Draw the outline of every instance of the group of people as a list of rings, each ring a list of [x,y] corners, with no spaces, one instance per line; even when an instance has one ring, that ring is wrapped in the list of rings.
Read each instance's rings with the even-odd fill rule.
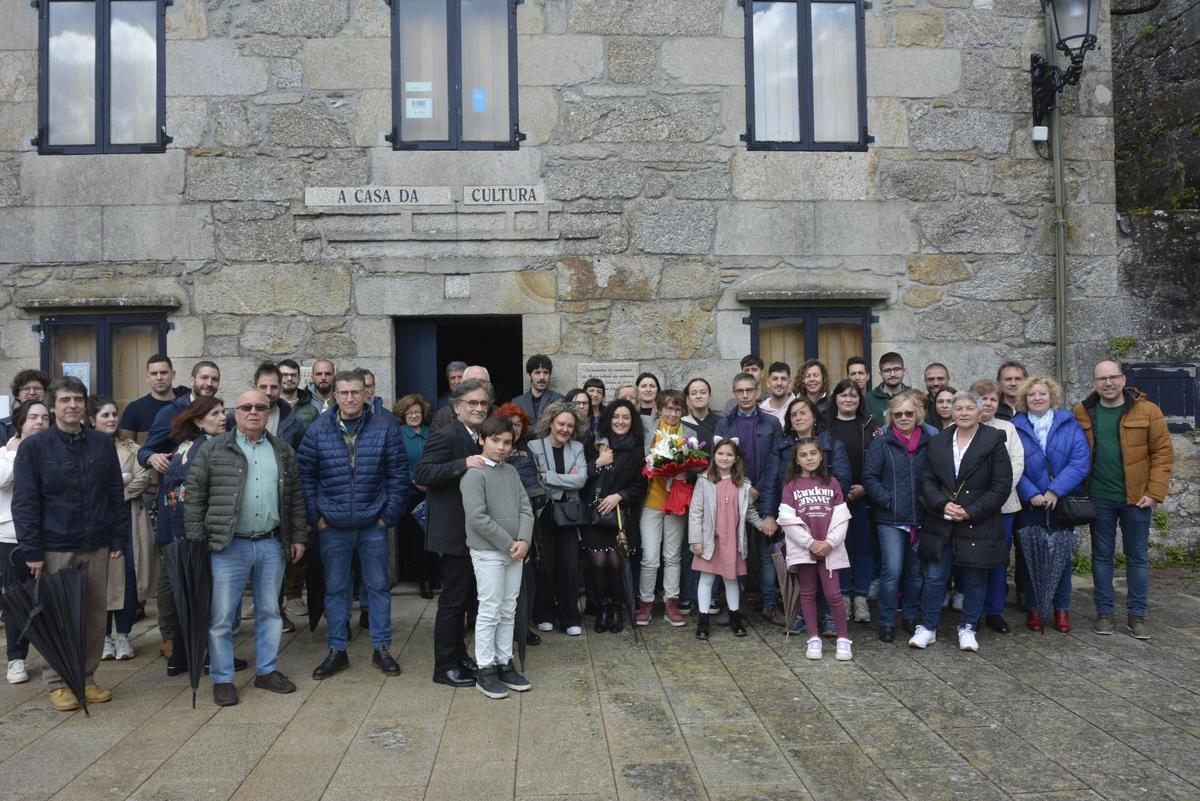
[[[346,669],[352,604],[360,599],[360,625],[370,631],[373,665],[387,676],[402,671],[391,652],[390,529],[396,529],[426,599],[438,591],[433,681],[499,698],[532,686],[513,664],[514,640],[535,646],[547,631],[579,636],[589,612],[596,632],[622,632],[627,624],[649,626],[661,596],[663,621],[681,628],[695,612],[695,637],[709,639],[715,623],[745,637],[744,605],[756,601],[762,621],[807,633],[806,656],[821,659],[823,635],[836,639],[836,659],[852,659],[851,621],[869,625],[875,598],[879,639],[894,641],[898,619],[917,649],[934,644],[944,607],[961,609],[958,646],[977,652],[980,622],[1002,634],[1014,531],[1032,525],[1064,528],[1059,506],[1088,495],[1097,634],[1113,634],[1115,538],[1119,526],[1128,570],[1127,630],[1145,639],[1150,511],[1167,496],[1173,450],[1162,413],[1108,360],[1095,365],[1092,393],[1071,411],[1058,384],[1013,362],[957,391],[944,364],[927,366],[924,390],[909,388],[900,354],[881,356],[877,384],[865,359],[853,356],[836,384],[818,359],[792,367],[747,355],[720,412],[704,377],[665,390],[651,372],[612,392],[595,377],[563,395],[550,388],[554,364],[540,353],[526,361],[529,391],[498,406],[487,368],[453,361],[445,370],[449,392],[435,402],[405,394],[389,410],[374,393],[374,374],[316,361],[306,388],[296,361],[262,364],[230,410],[220,398],[221,370],[212,360],[195,363],[186,388],[177,388],[171,359],[158,353],[146,363],[150,393],[120,410],[110,398],[91,397],[80,380],[23,370],[13,383],[14,410],[0,457],[0,553],[4,585],[75,566],[88,571],[86,701],[110,700],[92,677],[101,658],[132,659],[129,633],[145,602],[154,596],[168,674],[187,669],[164,546],[183,537],[208,542],[213,579],[208,655],[215,704],[237,704],[234,672],[249,666],[232,655],[244,592],[250,586],[254,623],[254,687],[285,694],[296,687],[276,666],[281,635],[304,609],[305,560],[321,560],[328,653],[311,675],[320,681]],[[1033,580],[1018,553],[1015,579],[1031,631],[1047,626],[1030,592]],[[694,468],[666,474],[646,467],[672,448],[704,452]],[[1070,563],[1053,593],[1054,628],[1070,631]],[[28,646],[8,627],[8,681],[26,681]],[[53,708],[73,710],[79,701],[48,668]],[[800,612],[786,617],[781,592],[797,587]],[[525,588],[529,627],[516,625],[521,586]],[[465,642],[473,618],[474,659]]]

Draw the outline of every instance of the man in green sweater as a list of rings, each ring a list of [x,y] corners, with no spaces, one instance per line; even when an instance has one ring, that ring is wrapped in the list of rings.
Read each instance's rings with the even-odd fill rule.
[[[866,406],[868,412],[881,427],[887,424],[887,407],[894,396],[909,389],[903,382],[905,375],[904,357],[895,352],[889,352],[882,355],[879,360],[880,381],[866,396]]]
[[[483,423],[479,432],[485,469],[465,471],[460,481],[465,519],[466,539],[475,575],[479,603],[475,628],[475,657],[479,668],[475,688],[490,698],[506,698],[508,689],[520,692],[530,689],[531,683],[515,669],[512,657],[515,614],[525,556],[528,552],[534,521],[531,505],[516,468],[504,462],[512,452],[514,432],[510,418],[492,416]]]

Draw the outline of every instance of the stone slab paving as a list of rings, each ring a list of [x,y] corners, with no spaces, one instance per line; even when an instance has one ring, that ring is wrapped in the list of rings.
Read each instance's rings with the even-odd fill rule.
[[[99,682],[114,689],[114,703],[94,706],[91,717],[50,711],[36,660],[30,684],[0,686],[0,797],[9,801],[94,801],[130,798],[140,801],[530,801],[615,799],[741,801],[993,801],[1200,800],[1200,598],[1178,592],[1156,592],[1151,611],[1154,639],[1146,644],[1123,635],[1102,638],[1090,632],[1090,599],[1082,583],[1075,591],[1075,632],[1035,635],[1015,626],[1011,636],[982,635],[980,655],[960,654],[953,645],[953,612],[942,621],[942,640],[925,652],[877,642],[873,630],[854,624],[856,659],[851,663],[805,660],[803,639],[760,624],[741,640],[718,626],[707,644],[656,619],[637,646],[630,632],[569,638],[553,632],[529,656],[534,691],[499,701],[431,684],[433,603],[403,593],[393,599],[394,648],[405,674],[386,680],[370,666],[370,638],[357,635],[350,645],[351,670],[321,684],[308,678],[325,651],[323,632],[285,635],[279,667],[299,685],[295,694],[278,697],[252,688],[252,670],[237,675],[242,704],[220,710],[211,703],[211,684],[202,683],[195,710],[184,679],[166,677],[151,619],[135,628],[136,660],[102,665]],[[238,654],[252,659],[252,638],[244,631],[237,639]]]

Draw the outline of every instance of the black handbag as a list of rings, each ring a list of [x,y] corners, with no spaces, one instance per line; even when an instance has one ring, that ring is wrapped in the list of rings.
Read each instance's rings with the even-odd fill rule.
[[[938,520],[929,520],[918,530],[917,553],[922,563],[940,563],[943,557],[945,547],[952,534],[952,528],[950,521]]]
[[[587,525],[589,521],[588,511],[577,495],[571,496],[565,495],[562,499],[550,501],[552,518],[555,526],[563,528],[577,527]]]
[[[617,507],[608,513],[604,514],[600,513],[597,507],[604,497],[598,488],[592,504],[591,511],[591,523],[592,527],[616,531],[620,528],[617,516]]]
[[[1054,510],[1055,517],[1059,523],[1067,527],[1073,528],[1080,525],[1090,524],[1096,522],[1098,515],[1095,504],[1090,497],[1081,495],[1068,495],[1059,499]]]
[[[1094,523],[1098,516],[1096,506],[1088,495],[1073,494],[1059,498],[1054,510],[1054,515],[1057,522],[1065,527],[1072,528],[1081,525]],[[1051,482],[1055,477],[1047,457],[1046,463]]]

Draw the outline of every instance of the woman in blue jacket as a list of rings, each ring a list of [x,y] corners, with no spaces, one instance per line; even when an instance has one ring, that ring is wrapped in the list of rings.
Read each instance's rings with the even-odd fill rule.
[[[937,429],[924,423],[924,406],[907,392],[894,396],[888,407],[889,424],[867,451],[863,471],[863,485],[875,509],[882,563],[878,600],[880,622],[879,639],[884,642],[894,642],[899,588],[903,587],[903,625],[909,634],[913,633],[921,616],[921,597],[923,577],[916,548],[916,534],[924,520],[924,509],[919,499],[919,480],[925,462],[927,445],[938,433]]]
[[[1028,379],[1018,391],[1017,406],[1020,412],[1012,421],[1020,436],[1025,455],[1024,471],[1017,488],[1022,507],[1018,529],[1030,525],[1047,525],[1047,511],[1052,512],[1062,496],[1082,491],[1090,470],[1090,450],[1084,433],[1071,411],[1063,407],[1060,386],[1050,378],[1035,376]],[[1070,631],[1071,562],[1067,562],[1059,579],[1053,600],[1056,629],[1064,633]],[[1030,608],[1031,599],[1027,593],[1027,629],[1040,632],[1044,626],[1039,610]],[[1017,563],[1018,572],[1026,569],[1023,560]]]

